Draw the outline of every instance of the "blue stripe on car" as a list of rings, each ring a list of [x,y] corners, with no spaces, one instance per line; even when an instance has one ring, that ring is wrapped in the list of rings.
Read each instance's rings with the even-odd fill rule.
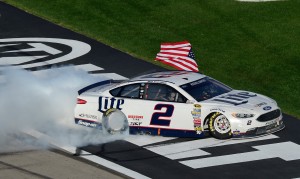
[[[79,95],[88,90],[96,87],[99,86],[111,83],[111,80],[106,80],[104,81],[98,82],[85,87],[78,91],[78,93]]]

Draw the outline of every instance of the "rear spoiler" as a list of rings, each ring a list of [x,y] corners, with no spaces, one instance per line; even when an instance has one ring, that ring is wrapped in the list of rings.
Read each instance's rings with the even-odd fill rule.
[[[99,82],[98,82],[90,85],[83,88],[78,91],[78,95],[80,95],[84,92],[90,89],[94,88],[98,86],[101,86],[107,84],[109,84],[113,81],[111,80],[107,80]]]

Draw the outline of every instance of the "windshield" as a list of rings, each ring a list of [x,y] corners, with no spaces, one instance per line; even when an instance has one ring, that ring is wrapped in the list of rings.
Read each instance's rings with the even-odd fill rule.
[[[179,86],[188,93],[195,99],[198,101],[201,101],[209,99],[222,94],[227,93],[232,90],[232,89],[224,85],[217,81],[207,77],[204,78],[190,83],[189,83]]]

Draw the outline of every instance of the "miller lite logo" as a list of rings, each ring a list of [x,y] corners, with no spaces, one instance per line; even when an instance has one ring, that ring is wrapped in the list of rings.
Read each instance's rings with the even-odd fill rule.
[[[105,97],[100,96],[99,99],[99,107],[98,111],[102,112],[103,113],[107,110],[113,108],[117,109],[122,110],[121,106],[124,104],[124,99],[117,99],[113,98]]]

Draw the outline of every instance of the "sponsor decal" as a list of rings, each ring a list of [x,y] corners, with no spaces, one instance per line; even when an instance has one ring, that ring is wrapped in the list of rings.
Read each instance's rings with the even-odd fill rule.
[[[191,112],[191,113],[194,119],[195,118],[200,118],[201,116],[201,105],[199,104],[194,104],[194,107],[192,111]]]
[[[248,120],[247,123],[247,125],[251,125],[252,124],[252,120]]]
[[[248,92],[240,92],[236,94],[228,94],[212,100],[215,101],[227,103],[235,105],[238,105],[243,104],[248,102],[247,99],[253,97],[257,96],[256,94]]]
[[[143,116],[139,115],[128,115],[128,119],[129,119],[140,121],[138,120],[143,119]]]
[[[203,131],[201,126],[194,126],[194,128],[196,132],[196,134],[202,134],[202,130]]]
[[[192,116],[197,118],[201,117],[201,112],[191,111]]]
[[[193,122],[195,126],[196,125],[201,125],[201,119],[199,118],[194,118]]]
[[[268,130],[278,127],[281,123],[282,121],[279,119],[277,119],[266,123],[266,129],[268,133],[269,131]]]
[[[191,86],[193,86],[206,82],[206,80],[204,79],[203,79],[190,83]]]
[[[113,112],[117,110],[115,108],[111,108],[109,109],[104,112],[104,116],[107,116]]]
[[[273,108],[271,106],[267,106],[262,109],[264,110],[271,110]]]
[[[135,122],[130,122],[130,126],[139,126],[143,123],[142,122],[134,121]]]
[[[268,132],[272,129],[278,127],[280,125],[280,121],[278,120],[277,119],[274,123],[267,125],[265,129],[266,129],[266,132]]]
[[[196,132],[196,134],[202,134],[203,128],[202,130],[201,123],[201,119],[199,118],[194,118],[193,122],[194,124],[194,129]]]
[[[99,99],[99,107],[98,111],[102,112],[103,113],[108,109],[114,108],[117,109],[122,110],[121,106],[124,104],[124,99],[120,99],[105,97],[100,96]]]
[[[82,125],[88,127],[93,127],[93,128],[97,127],[97,123],[84,121],[83,120],[79,120],[77,124]]]
[[[224,113],[225,113],[225,110],[218,108],[212,108],[214,109],[210,109],[210,111],[218,111]]]
[[[257,104],[253,107],[260,107],[264,105],[267,105],[267,103],[263,102],[258,104]]]
[[[194,107],[197,108],[201,108],[201,105],[199,104],[194,104]]]
[[[201,109],[199,108],[195,108],[194,107],[193,112],[197,113],[201,113]]]
[[[140,99],[142,99],[144,95],[145,91],[145,85],[143,82],[140,87],[139,96]]]
[[[239,136],[240,135],[240,131],[238,130],[236,130],[232,132],[233,136]]]
[[[274,120],[272,121],[266,122],[265,126],[266,124],[266,126],[271,125],[275,123],[277,123],[278,120]]]
[[[97,120],[97,116],[96,115],[86,114],[82,114],[84,113],[78,115],[81,116],[79,117],[86,118],[93,119]]]

